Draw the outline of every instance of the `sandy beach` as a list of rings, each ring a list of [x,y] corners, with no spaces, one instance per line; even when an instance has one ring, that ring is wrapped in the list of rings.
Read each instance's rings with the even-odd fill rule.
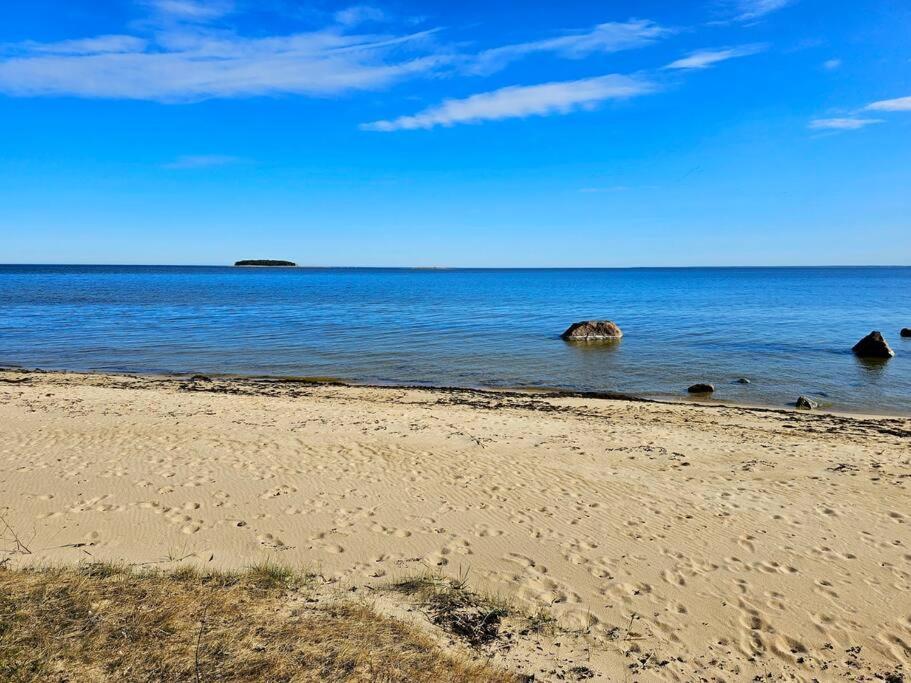
[[[240,569],[265,559],[318,571],[331,586],[373,593],[389,612],[398,608],[380,589],[397,577],[429,571],[468,578],[474,590],[504,596],[530,610],[547,608],[558,621],[557,635],[494,652],[495,662],[540,680],[581,665],[597,680],[866,680],[911,673],[911,419],[688,405],[502,392],[358,387],[229,379],[209,380],[10,371],[0,372],[0,511],[32,554],[7,553],[16,566],[112,561],[164,568],[187,562],[217,569]]]

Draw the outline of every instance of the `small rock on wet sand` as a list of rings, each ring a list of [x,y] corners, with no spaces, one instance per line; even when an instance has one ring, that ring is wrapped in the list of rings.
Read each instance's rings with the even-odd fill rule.
[[[812,410],[818,408],[818,403],[809,398],[802,395],[797,398],[796,405],[797,409]]]

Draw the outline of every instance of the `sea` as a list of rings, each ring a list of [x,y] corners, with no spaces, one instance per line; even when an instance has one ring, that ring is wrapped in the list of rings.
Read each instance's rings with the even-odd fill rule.
[[[716,385],[712,401],[787,408],[802,394],[835,411],[911,415],[911,339],[900,338],[900,329],[911,326],[911,267],[552,269],[240,268],[221,267],[0,265],[0,366],[108,372],[331,378],[355,383],[486,388],[555,389],[689,400],[686,388],[697,381]],[[573,322],[589,319],[613,319],[625,333],[618,343],[584,344],[564,342],[559,335]],[[880,330],[897,354],[888,361],[866,361],[853,356],[851,346],[872,330]]]

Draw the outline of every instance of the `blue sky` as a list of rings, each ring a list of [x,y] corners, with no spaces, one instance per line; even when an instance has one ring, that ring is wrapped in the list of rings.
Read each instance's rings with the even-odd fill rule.
[[[0,262],[220,264],[253,257],[289,258],[305,265],[498,266],[561,266],[911,264],[911,4],[895,1],[766,0],[477,2],[444,3],[389,0],[360,4],[279,0],[5,0],[0,15]]]

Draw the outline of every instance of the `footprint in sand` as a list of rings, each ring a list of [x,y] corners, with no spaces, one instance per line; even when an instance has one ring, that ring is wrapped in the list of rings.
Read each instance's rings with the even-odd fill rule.
[[[185,534],[194,534],[201,530],[204,524],[203,520],[194,519],[188,515],[182,514],[176,510],[171,510],[165,513],[165,518],[172,524],[181,526],[181,532]]]
[[[740,536],[737,540],[737,544],[742,548],[750,552],[755,552],[755,548],[754,541],[756,540],[754,536],[747,534],[745,534]]]
[[[279,496],[292,494],[298,492],[296,487],[285,485],[281,485],[281,486],[270,489],[263,493],[260,497],[262,499],[269,499],[279,497]]]
[[[437,551],[427,556],[426,561],[433,566],[446,566],[450,560],[450,556],[454,553],[464,555],[471,555],[473,552],[468,541],[464,539],[454,538],[450,543],[444,546]]]
[[[676,569],[664,569],[661,575],[664,581],[669,584],[682,587],[687,585],[686,579],[682,573]]]
[[[341,554],[345,552],[345,548],[338,544],[328,543],[316,546],[318,549],[331,554]]]
[[[283,551],[290,549],[292,547],[287,545],[284,541],[270,533],[263,533],[265,534],[260,534],[256,537],[258,542],[262,545],[274,550]]]
[[[406,538],[412,535],[411,531],[404,529],[392,528],[386,527],[380,524],[374,524],[369,529],[375,533],[378,533],[399,538]]]
[[[121,511],[125,510],[125,506],[118,506],[103,502],[112,498],[110,494],[94,497],[80,501],[70,508],[69,512],[73,513],[94,512],[102,512]]]
[[[345,552],[345,548],[338,544],[327,541],[327,537],[334,532],[321,532],[307,539],[312,543],[311,548],[332,554],[340,554]]]
[[[498,537],[504,534],[502,530],[494,528],[487,524],[482,524],[474,525],[474,535],[480,538],[493,537]]]

